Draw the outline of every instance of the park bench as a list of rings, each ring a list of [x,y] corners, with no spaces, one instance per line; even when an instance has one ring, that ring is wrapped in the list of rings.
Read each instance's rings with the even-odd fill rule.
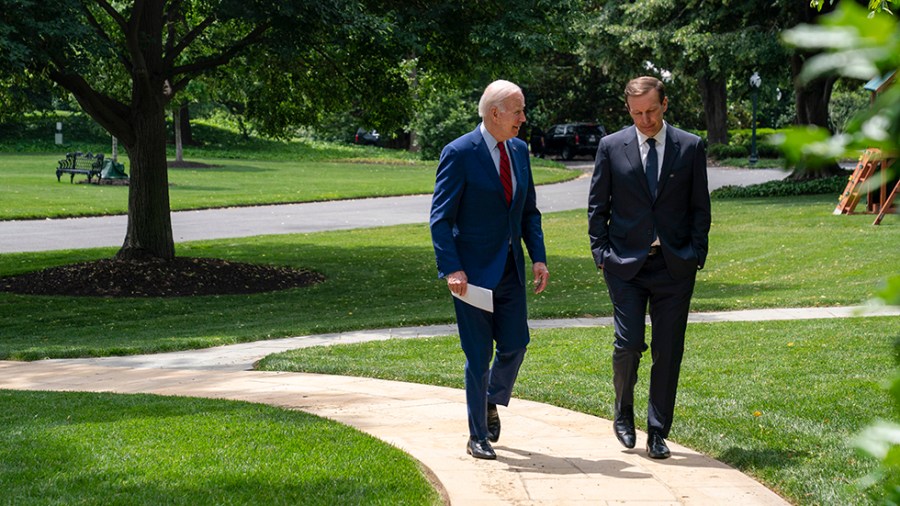
[[[63,173],[70,173],[70,183],[73,182],[75,174],[82,174],[87,175],[89,184],[95,175],[99,182],[104,161],[104,156],[101,152],[95,155],[91,153],[84,154],[80,152],[74,152],[72,153],[66,153],[65,159],[59,160],[56,172],[56,176],[59,182]]]

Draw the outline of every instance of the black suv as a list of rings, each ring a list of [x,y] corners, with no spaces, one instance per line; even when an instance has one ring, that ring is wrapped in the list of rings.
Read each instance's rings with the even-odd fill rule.
[[[380,135],[377,131],[373,130],[369,131],[364,129],[365,128],[360,127],[357,131],[354,138],[354,144],[373,145],[377,146],[380,145]]]
[[[569,160],[578,155],[589,155],[593,158],[596,154],[600,139],[607,134],[601,125],[590,123],[568,123],[551,126],[540,139],[532,139],[532,152],[541,157],[548,155],[556,155],[565,160]],[[542,141],[540,146],[533,146],[537,141]]]

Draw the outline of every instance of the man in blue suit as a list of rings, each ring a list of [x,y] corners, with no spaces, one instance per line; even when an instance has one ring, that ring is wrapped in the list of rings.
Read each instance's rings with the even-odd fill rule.
[[[648,305],[652,329],[650,386],[647,425],[648,433],[647,450],[651,458],[668,458],[670,453],[665,441],[671,428],[688,316],[697,270],[703,268],[707,255],[711,217],[704,145],[699,137],[668,125],[663,119],[668,103],[663,83],[654,77],[640,77],[629,82],[625,89],[625,102],[635,125],[603,138],[598,148],[588,203],[589,233],[592,253],[596,266],[602,270],[614,308],[613,382],[616,395],[613,428],[618,439],[627,448],[635,447],[634,392],[640,358],[647,347],[645,343],[645,317]]]
[[[467,453],[479,459],[496,459],[491,443],[499,440],[500,422],[497,405],[507,405],[530,338],[527,322],[523,241],[531,259],[535,294],[543,291],[549,278],[541,223],[531,171],[527,144],[516,137],[526,119],[524,95],[518,85],[498,79],[486,88],[479,103],[479,115],[484,119],[476,129],[445,146],[440,157],[430,217],[430,227],[440,277],[446,279],[450,291],[459,296],[466,296],[468,284],[493,290],[493,312],[480,309],[454,297],[461,346],[466,357],[465,377],[469,432]]]

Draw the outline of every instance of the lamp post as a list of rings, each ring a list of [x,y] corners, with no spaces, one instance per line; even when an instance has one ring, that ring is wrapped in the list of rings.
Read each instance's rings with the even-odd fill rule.
[[[758,72],[754,72],[750,78],[749,82],[752,90],[752,125],[751,150],[749,160],[750,165],[754,165],[758,160],[758,155],[756,145],[756,120],[757,102],[758,90],[761,84],[761,79]]]

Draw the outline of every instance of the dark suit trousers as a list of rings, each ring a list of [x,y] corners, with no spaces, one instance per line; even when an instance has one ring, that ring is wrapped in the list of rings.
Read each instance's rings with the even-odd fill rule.
[[[664,257],[661,253],[648,258],[636,276],[628,281],[604,270],[604,275],[614,308],[615,337],[613,358],[614,384],[616,391],[616,410],[633,407],[633,389],[637,379],[637,370],[642,353],[648,349],[645,340],[645,316],[649,305],[652,334],[650,348],[653,362],[651,367],[647,427],[667,437],[672,424],[679,373],[684,350],[685,333],[691,299],[696,277],[690,276],[684,279],[673,279],[666,268]]]
[[[493,293],[494,313],[478,309],[454,297],[455,306],[462,349],[466,357],[465,372],[466,395],[470,436],[482,439],[488,438],[487,419],[487,402],[507,406],[530,338],[528,331],[525,289],[519,281],[513,256],[509,253],[503,276]],[[496,354],[494,354],[494,343],[496,343]]]

